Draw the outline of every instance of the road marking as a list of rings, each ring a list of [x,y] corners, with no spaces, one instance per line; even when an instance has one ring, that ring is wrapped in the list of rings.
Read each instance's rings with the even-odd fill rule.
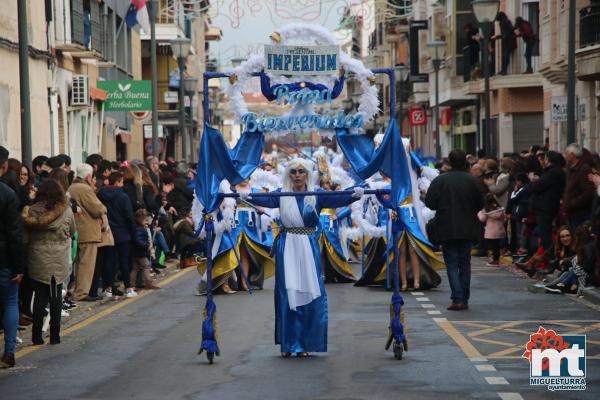
[[[440,315],[442,314],[441,311],[435,310],[428,310],[427,313],[431,315]]]
[[[523,398],[519,393],[511,392],[498,392],[499,397],[503,400],[523,400]]]
[[[485,381],[486,380],[488,384],[493,385],[509,385],[509,382],[503,377],[485,377]]]
[[[487,358],[483,357],[471,357],[469,358],[471,362],[486,362],[488,361]]]
[[[435,305],[430,303],[424,303],[420,304],[422,308],[435,308]]]
[[[462,335],[446,318],[434,318],[434,320],[457,344],[465,354],[469,358],[477,357],[482,358],[482,354],[469,342],[467,338]]]
[[[495,367],[493,365],[485,364],[479,364],[474,367],[480,372],[493,372],[497,371]]]
[[[430,301],[430,299],[426,297],[417,297],[416,300],[420,302],[426,302]]]
[[[425,294],[422,292],[412,292],[410,293],[414,296],[422,296]]]
[[[148,290],[143,292],[136,297],[123,300],[101,311],[96,314],[65,329],[61,329],[61,337],[69,334],[86,327],[102,318],[111,314],[126,306],[138,301],[151,293],[157,293],[157,291]],[[158,283],[163,287],[167,285],[193,270],[197,270],[194,268],[188,268],[179,271],[159,282]],[[20,358],[46,346],[29,346],[15,353],[15,358]]]

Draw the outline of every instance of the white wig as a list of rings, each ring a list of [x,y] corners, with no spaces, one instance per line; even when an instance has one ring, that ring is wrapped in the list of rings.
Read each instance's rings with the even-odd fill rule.
[[[302,167],[307,171],[306,176],[306,191],[313,191],[315,186],[314,173],[313,175],[314,164],[309,160],[301,158],[295,158],[288,162],[283,174],[283,192],[289,192],[293,191],[292,182],[290,175],[291,169]],[[316,206],[316,200],[315,196],[307,196],[304,200],[304,205]],[[285,206],[286,200],[296,200],[291,197],[281,197],[280,206]]]

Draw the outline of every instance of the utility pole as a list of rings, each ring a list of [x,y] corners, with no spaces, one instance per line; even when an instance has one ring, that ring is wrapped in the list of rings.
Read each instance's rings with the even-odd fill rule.
[[[152,0],[148,2],[148,6],[150,6],[150,16],[151,38],[151,69],[152,91],[151,97],[152,105],[152,155],[155,157],[159,157],[158,121],[157,98],[158,93],[157,82],[157,63],[156,54],[157,50],[156,45],[156,31],[155,23],[158,12],[159,5],[159,1]]]
[[[19,72],[20,94],[20,103],[21,141],[21,162],[26,165],[31,166],[32,156],[31,121],[30,89],[29,86],[29,59],[27,27],[27,6],[26,1],[21,0],[17,0],[18,6],[18,29],[19,51]]]
[[[575,87],[576,83],[575,70],[575,48],[576,4],[576,0],[569,0],[569,17],[568,44],[568,72],[567,95],[567,144],[574,143],[576,140],[575,130],[576,132],[575,115]]]

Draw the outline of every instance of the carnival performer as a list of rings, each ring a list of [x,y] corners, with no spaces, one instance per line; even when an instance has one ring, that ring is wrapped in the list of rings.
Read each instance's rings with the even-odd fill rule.
[[[234,224],[230,234],[231,239],[235,246],[239,259],[239,263],[241,267],[237,274],[238,290],[248,290],[246,280],[241,273],[247,278],[252,290],[262,290],[264,280],[272,276],[275,271],[275,267],[274,262],[269,255],[270,251],[271,240],[266,238],[264,234],[269,226],[268,222],[262,220],[262,216],[266,210],[260,207],[253,208],[249,203],[238,198],[236,206]],[[247,194],[260,191],[252,188],[249,179],[235,186],[235,192]],[[265,226],[263,230],[263,222],[265,222]]]
[[[340,233],[341,233],[339,221],[350,214],[350,208],[346,207],[338,211],[332,208],[323,208],[320,212],[320,228],[319,241],[321,253],[322,272],[326,283],[347,283],[356,281],[351,267],[344,253],[341,241]],[[327,191],[337,190],[338,186],[330,181],[326,180],[320,183],[321,189]]]
[[[377,286],[387,284],[387,263],[389,263],[387,248],[390,241],[390,231],[388,228],[389,214],[389,210],[384,207],[374,195],[368,195],[352,205],[352,219],[359,227],[362,234],[361,241],[362,248],[354,250],[359,250],[361,254],[361,261],[363,264],[363,273],[360,279],[356,282],[355,286],[368,286],[373,285]],[[389,179],[381,179],[381,176],[376,179],[369,179],[367,182],[369,189],[384,189],[389,187],[390,183]]]
[[[275,343],[280,345],[282,357],[287,358],[294,352],[299,357],[307,357],[309,352],[327,352],[327,330],[328,322],[327,297],[321,273],[321,260],[316,232],[319,224],[319,212],[324,208],[334,208],[346,206],[360,198],[364,193],[364,189],[357,187],[352,195],[336,195],[269,197],[254,198],[249,200],[256,205],[269,208],[279,208],[282,229],[274,245],[275,249],[276,278],[275,283]],[[290,161],[285,169],[282,191],[287,192],[315,191],[312,170],[312,162],[297,158]]]
[[[412,194],[400,205],[400,211],[397,215],[393,212],[387,224],[390,228],[392,223],[399,224],[402,231],[399,242],[399,261],[401,284],[401,291],[407,291],[410,285],[414,290],[435,288],[441,283],[441,279],[436,270],[444,268],[444,264],[434,253],[434,247],[429,241],[425,233],[425,223],[432,213],[421,203],[419,184],[417,176],[421,175],[422,179],[433,179],[434,173],[427,167],[422,164],[418,158],[410,149],[410,139],[402,138],[408,163],[411,168],[410,173],[411,181],[406,183],[411,185]],[[391,240],[386,240],[386,257],[383,262],[371,263],[357,285],[375,285],[382,284],[388,280],[387,265],[393,265],[393,248]],[[389,196],[383,196],[378,198],[381,204],[389,208]]]
[[[344,253],[340,236],[340,225],[339,221],[351,213],[348,207],[338,210],[331,208],[322,208],[320,214],[320,219],[319,240],[321,255],[322,272],[326,283],[347,283],[356,281],[351,267]],[[322,148],[313,154],[317,161],[319,182],[320,188],[325,191],[335,191],[341,189],[341,185],[332,180],[331,172],[329,167],[328,156],[324,148]]]

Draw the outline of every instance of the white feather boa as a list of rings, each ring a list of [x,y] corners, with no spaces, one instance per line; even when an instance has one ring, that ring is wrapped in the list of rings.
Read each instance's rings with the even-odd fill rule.
[[[231,231],[233,225],[235,213],[235,205],[236,203],[234,198],[225,198],[221,204],[221,211],[223,219],[219,221],[217,217],[218,211],[214,211],[210,214],[213,216],[214,224],[214,230],[216,235],[220,235],[227,231]],[[192,216],[196,230],[198,229],[203,220],[204,212],[204,207],[197,198],[194,191],[194,199],[192,205]],[[231,193],[230,186],[228,182],[225,180],[221,182],[219,190],[220,193]],[[203,225],[200,235],[201,238],[206,238],[206,233],[205,226]]]
[[[340,66],[348,73],[353,73],[360,83],[362,91],[359,101],[358,113],[362,115],[365,121],[370,121],[379,111],[379,100],[376,86],[371,84],[372,72],[363,65],[362,61],[355,59],[344,53],[340,53]],[[236,81],[227,87],[228,105],[229,109],[234,115],[236,121],[240,121],[242,116],[249,112],[242,93],[247,82],[252,77],[252,73],[259,72],[264,69],[264,54],[254,54],[230,72],[238,77]],[[318,24],[291,23],[278,30],[281,37],[281,44],[313,44],[338,45],[336,38],[330,31]],[[269,74],[272,84],[282,84],[306,81],[332,86],[337,76],[330,75],[322,76],[295,76],[291,78],[283,76],[273,76]],[[313,113],[313,108],[311,104],[309,108],[296,106],[288,113],[292,115],[299,113]]]
[[[360,235],[364,234],[365,236],[372,237],[386,237],[386,226],[377,226],[377,215],[370,205],[370,212],[364,213],[364,206],[366,201],[369,200],[373,204],[377,204],[382,207],[375,195],[365,195],[359,200],[353,203],[351,207],[351,216],[353,223],[357,226],[360,231]],[[389,182],[368,180],[367,182],[370,189],[382,189],[389,185]]]

